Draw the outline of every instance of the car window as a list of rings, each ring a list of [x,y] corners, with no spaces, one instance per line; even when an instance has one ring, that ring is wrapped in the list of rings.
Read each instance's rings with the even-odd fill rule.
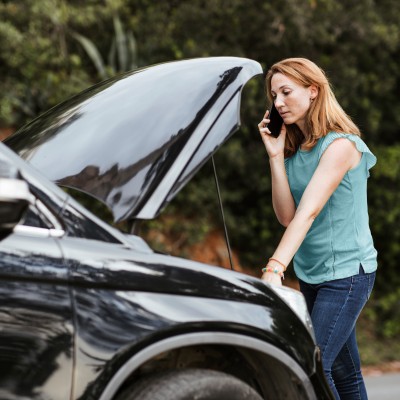
[[[52,229],[53,227],[51,223],[44,217],[36,207],[32,206],[31,205],[28,209],[21,222],[20,225],[48,229]]]
[[[30,205],[23,218],[18,226],[23,227],[29,227],[47,229],[57,229],[62,230],[63,228],[59,220],[40,200],[36,199],[34,203]]]

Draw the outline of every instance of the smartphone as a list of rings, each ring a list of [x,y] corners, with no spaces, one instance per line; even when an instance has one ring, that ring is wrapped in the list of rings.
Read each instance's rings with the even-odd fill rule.
[[[274,103],[273,103],[269,114],[267,118],[271,120],[270,121],[267,127],[270,131],[272,136],[276,138],[277,137],[279,136],[282,127],[283,121],[283,120],[279,113],[275,107]]]

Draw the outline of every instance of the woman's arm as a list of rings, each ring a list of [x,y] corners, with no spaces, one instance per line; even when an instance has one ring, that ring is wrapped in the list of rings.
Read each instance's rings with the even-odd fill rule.
[[[295,203],[291,193],[285,168],[284,163],[284,158],[283,153],[280,154],[269,159],[271,171],[272,199],[273,208],[278,220],[283,226],[287,227],[294,217],[296,209],[295,208]]]
[[[268,154],[271,171],[272,199],[273,208],[279,222],[286,227],[294,217],[295,211],[295,204],[290,189],[284,163],[284,150],[286,134],[286,128],[284,124],[283,125],[279,136],[276,138],[270,135],[270,132],[266,126],[269,122],[268,115],[269,111],[267,111],[263,119],[258,126],[264,144]]]
[[[300,246],[313,222],[338,186],[347,172],[359,163],[361,155],[352,142],[347,139],[337,139],[330,145],[321,157],[319,164],[303,194],[302,198],[293,218],[286,230],[281,240],[272,257],[287,266]],[[262,279],[275,284],[281,284],[281,280],[278,275],[270,272],[263,273]],[[272,261],[275,267],[282,269],[282,267]]]

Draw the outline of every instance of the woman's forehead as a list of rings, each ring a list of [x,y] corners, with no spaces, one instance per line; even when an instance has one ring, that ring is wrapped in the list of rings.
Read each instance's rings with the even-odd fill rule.
[[[277,73],[272,76],[271,81],[271,91],[276,92],[280,90],[286,86],[299,86],[296,82],[287,76],[281,73]]]

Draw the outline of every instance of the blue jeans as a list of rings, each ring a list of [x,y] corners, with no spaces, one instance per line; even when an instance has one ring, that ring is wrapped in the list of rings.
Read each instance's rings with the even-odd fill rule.
[[[340,279],[317,284],[310,284],[300,281],[300,289],[306,300],[307,305],[314,327],[317,343],[321,350],[324,372],[332,391],[338,400],[368,400],[364,382],[361,371],[360,359],[356,339],[355,327],[357,318],[370,296],[375,279],[375,272],[366,274],[361,266],[359,274],[348,278]]]

